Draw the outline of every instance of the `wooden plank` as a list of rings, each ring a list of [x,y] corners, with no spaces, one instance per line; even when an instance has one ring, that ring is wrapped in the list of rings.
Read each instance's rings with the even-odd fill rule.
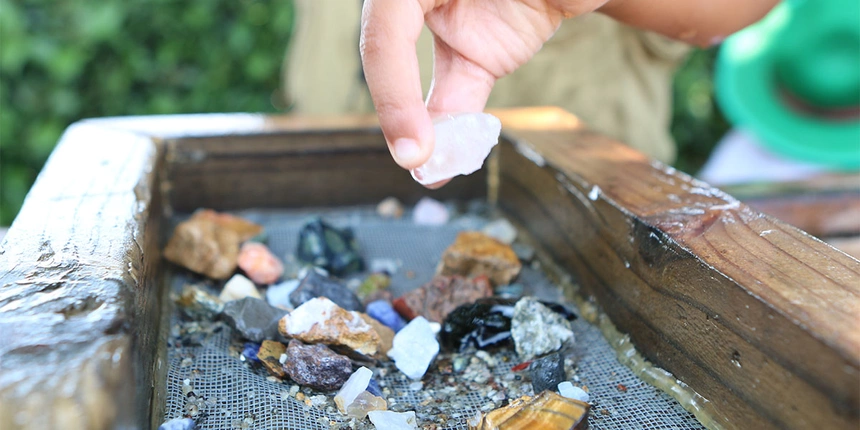
[[[151,139],[129,133],[80,124],[68,129],[40,176],[0,247],[0,428],[77,428],[100,429],[143,426],[150,414],[153,380],[158,354],[159,312],[161,296],[155,277],[160,259],[157,238],[159,212],[157,187],[158,149]]]
[[[529,229],[561,266],[573,272],[586,295],[594,297],[622,332],[629,333],[636,347],[658,366],[666,369],[706,397],[726,428],[856,428],[860,423],[860,318],[860,263],[803,232],[753,210],[720,191],[650,160],[629,148],[574,125],[554,130],[550,125],[541,130],[505,129],[507,141],[500,154],[499,206]]]
[[[412,204],[425,195],[441,200],[483,198],[486,194],[486,172],[482,170],[470,176],[456,178],[452,186],[430,191],[415,182],[408,173],[393,162],[379,130],[371,131],[309,131],[279,130],[275,134],[176,139],[168,141],[166,160],[167,194],[172,207],[179,212],[189,212],[201,207],[226,210],[253,207],[286,208],[374,204],[389,196],[395,196],[405,203]]]

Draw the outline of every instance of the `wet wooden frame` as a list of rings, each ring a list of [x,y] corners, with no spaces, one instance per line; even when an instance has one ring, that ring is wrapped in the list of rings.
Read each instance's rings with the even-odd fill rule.
[[[164,216],[203,207],[227,210],[251,207],[308,207],[373,203],[391,194],[411,203],[426,193],[441,199],[486,197],[527,230],[556,264],[572,273],[585,297],[596,302],[647,358],[705,396],[720,425],[729,428],[856,428],[860,420],[860,262],[801,231],[758,213],[728,195],[584,128],[574,117],[554,108],[498,112],[504,123],[503,139],[490,168],[432,193],[422,189],[391,161],[374,119],[365,117],[313,119],[238,114],[100,119],[83,121],[68,128],[0,248],[0,428],[53,427],[80,428],[145,427],[160,422],[165,362],[166,297],[159,254]]]

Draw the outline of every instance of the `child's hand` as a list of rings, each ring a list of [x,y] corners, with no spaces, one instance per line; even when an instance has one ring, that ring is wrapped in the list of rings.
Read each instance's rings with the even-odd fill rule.
[[[379,120],[394,159],[404,169],[414,168],[424,163],[432,154],[434,138],[431,118],[442,114],[483,111],[491,90],[496,80],[512,72],[531,58],[552,35],[565,17],[592,11],[607,0],[588,0],[572,2],[551,2],[539,0],[481,0],[461,1],[407,0],[366,0],[362,20],[361,51],[366,79],[379,116]],[[425,21],[435,36],[434,78],[426,108],[423,101],[415,44]],[[563,3],[567,5],[566,11],[559,7]]]

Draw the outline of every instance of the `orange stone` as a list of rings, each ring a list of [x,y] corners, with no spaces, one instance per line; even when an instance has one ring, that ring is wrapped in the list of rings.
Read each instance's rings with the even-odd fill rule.
[[[277,341],[264,340],[256,356],[272,375],[282,379],[286,378],[286,373],[283,365],[280,361],[281,356],[286,353],[287,346]]]
[[[481,232],[461,232],[457,237],[454,243],[445,250],[437,270],[437,274],[449,276],[456,275],[468,277],[487,276],[495,286],[506,285],[520,273],[521,263],[511,247]]]
[[[248,276],[254,283],[266,285],[275,283],[282,275],[284,271],[284,266],[270,250],[263,244],[255,242],[246,242],[242,246],[239,252],[238,259],[238,265]]]

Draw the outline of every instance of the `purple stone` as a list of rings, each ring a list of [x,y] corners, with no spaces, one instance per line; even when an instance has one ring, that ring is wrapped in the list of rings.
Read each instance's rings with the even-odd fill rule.
[[[369,303],[366,307],[366,313],[386,326],[392,329],[395,333],[402,329],[406,324],[405,320],[395,311],[390,302],[386,300],[379,300]]]

